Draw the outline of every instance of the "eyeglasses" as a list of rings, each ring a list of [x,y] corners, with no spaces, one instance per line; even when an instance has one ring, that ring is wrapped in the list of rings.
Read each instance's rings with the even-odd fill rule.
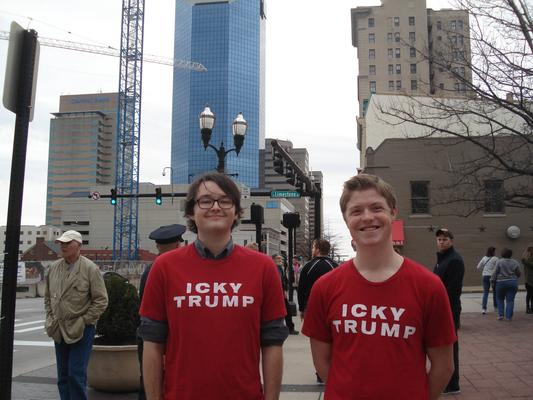
[[[234,203],[232,199],[228,197],[222,197],[218,199],[214,199],[209,197],[202,197],[198,199],[197,198],[196,203],[197,203],[199,208],[202,209],[211,209],[214,205],[216,201],[221,209],[229,209],[233,207]]]

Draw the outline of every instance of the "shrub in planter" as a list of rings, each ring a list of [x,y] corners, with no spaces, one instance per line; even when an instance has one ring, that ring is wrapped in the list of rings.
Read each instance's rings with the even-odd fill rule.
[[[137,290],[127,279],[116,273],[112,272],[108,272],[104,274],[104,280],[109,300],[107,309],[101,316],[96,325],[96,333],[95,344],[100,345],[121,345],[136,344],[136,331],[139,324],[139,310],[140,302]]]

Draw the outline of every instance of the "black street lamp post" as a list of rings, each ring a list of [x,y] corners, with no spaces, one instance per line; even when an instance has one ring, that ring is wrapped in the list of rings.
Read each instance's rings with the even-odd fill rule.
[[[209,143],[210,141],[215,121],[215,116],[207,104],[205,108],[199,116],[199,121],[201,132],[201,136],[205,151],[209,147],[213,149],[216,152],[218,159],[217,171],[221,173],[225,173],[225,159],[227,154],[233,151],[238,155],[243,145],[247,128],[247,123],[243,116],[242,112],[239,112],[237,116],[233,121],[232,125],[232,129],[234,144],[234,148],[226,150],[223,141],[218,149]]]

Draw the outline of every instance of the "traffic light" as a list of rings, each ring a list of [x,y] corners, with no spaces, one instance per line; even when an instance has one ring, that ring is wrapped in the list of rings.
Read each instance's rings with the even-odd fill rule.
[[[155,200],[155,204],[157,205],[161,205],[162,203],[162,191],[160,187],[156,188],[155,189],[156,196]]]
[[[273,156],[274,160],[273,162],[274,170],[275,172],[281,175],[285,174],[284,173],[284,163],[281,154],[275,151],[274,152]]]
[[[258,204],[253,203],[251,206],[251,221],[255,224],[263,224],[264,222],[264,210],[262,206]]]
[[[287,178],[286,181],[288,183],[293,186],[295,185],[296,176],[293,168],[292,165],[288,164],[287,163],[285,177]]]
[[[111,195],[110,200],[111,205],[115,206],[117,202],[117,200],[116,189],[113,188],[109,191],[111,191]]]

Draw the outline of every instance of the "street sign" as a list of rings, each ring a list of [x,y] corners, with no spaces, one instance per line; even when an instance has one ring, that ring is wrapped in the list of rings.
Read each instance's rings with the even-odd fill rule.
[[[272,198],[300,198],[301,196],[300,192],[296,191],[286,190],[273,190],[275,191],[271,191],[270,196]]]
[[[91,192],[91,196],[92,200],[99,200],[100,198],[100,193],[97,191],[93,191],[95,192]]]

